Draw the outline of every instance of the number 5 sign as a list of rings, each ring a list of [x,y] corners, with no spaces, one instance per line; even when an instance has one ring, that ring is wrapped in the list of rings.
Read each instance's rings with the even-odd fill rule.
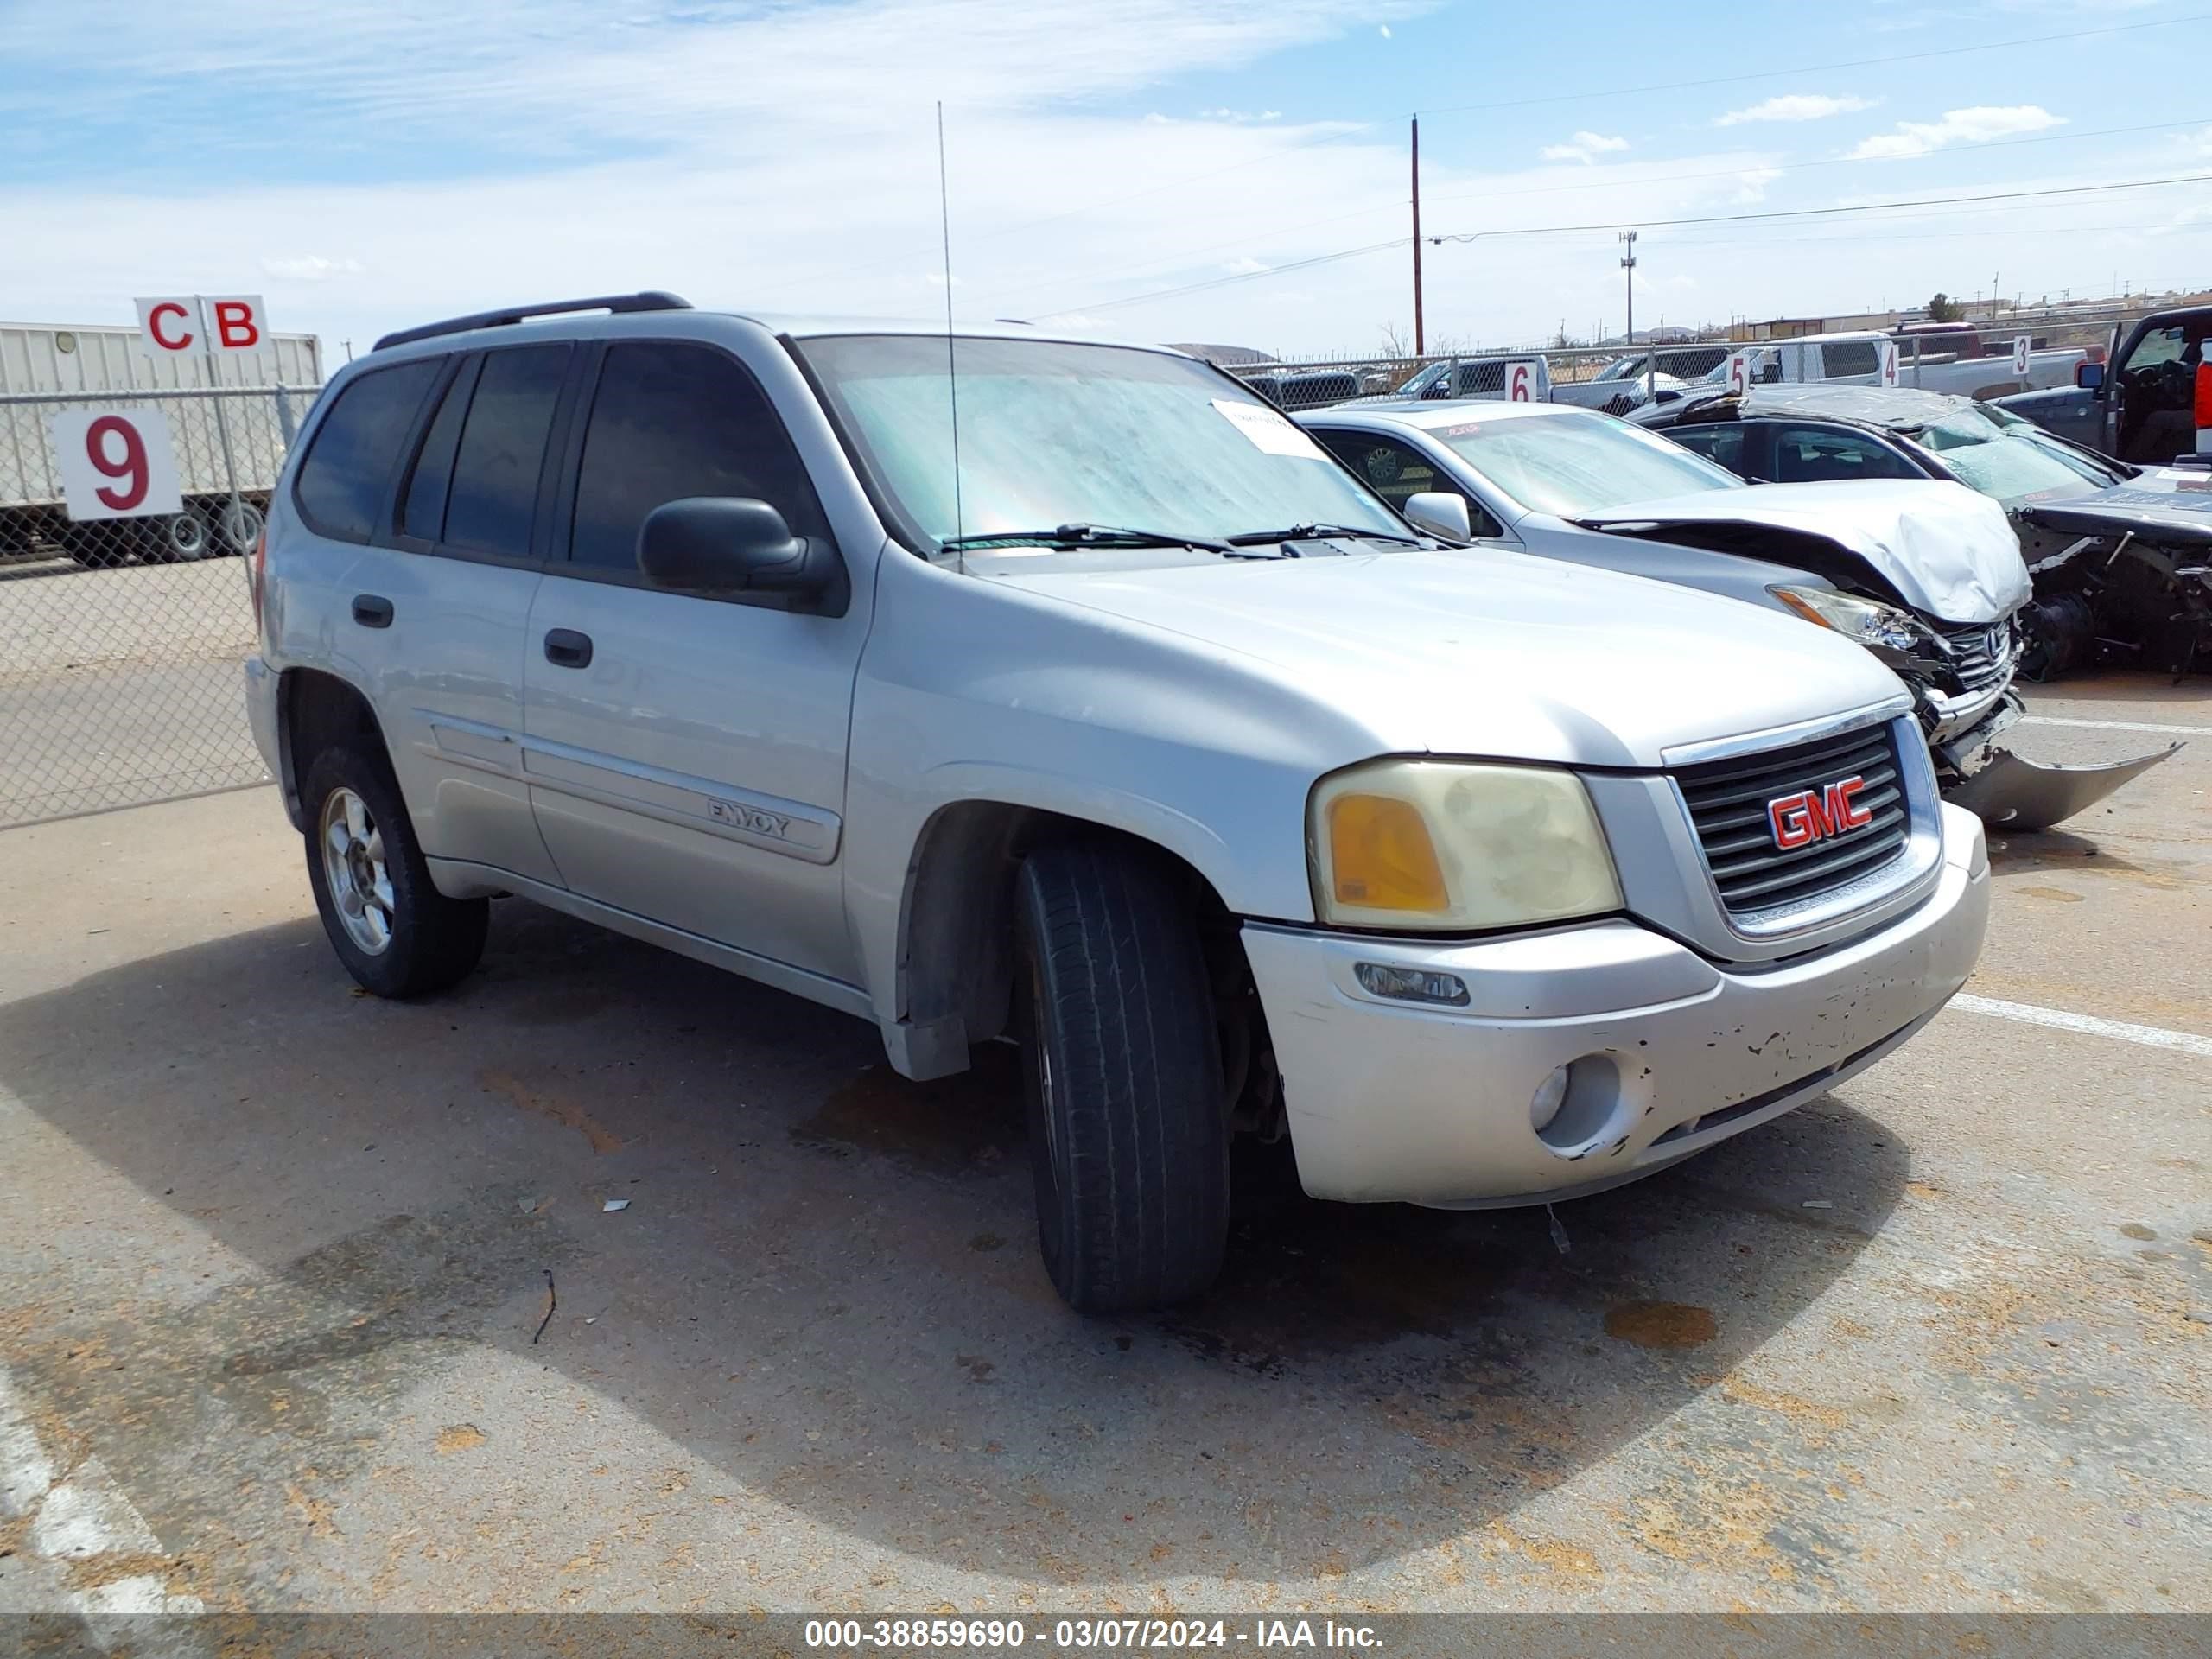
[[[68,518],[78,522],[178,513],[183,506],[165,413],[151,406],[112,410],[71,410],[54,414],[49,425]]]

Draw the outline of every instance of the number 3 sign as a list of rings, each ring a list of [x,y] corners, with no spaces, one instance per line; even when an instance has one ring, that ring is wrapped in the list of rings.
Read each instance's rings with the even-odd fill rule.
[[[52,416],[51,433],[68,518],[79,522],[179,513],[182,505],[168,427],[162,410],[147,407],[64,411]]]

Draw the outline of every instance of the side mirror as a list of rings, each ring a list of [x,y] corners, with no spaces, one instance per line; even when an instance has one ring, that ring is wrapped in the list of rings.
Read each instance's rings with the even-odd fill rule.
[[[2105,382],[2105,364],[2085,361],[2075,365],[2074,377],[2076,386],[2082,389],[2094,391],[2101,389]]]
[[[744,498],[684,498],[663,504],[648,514],[639,534],[638,566],[652,586],[677,592],[720,598],[748,593],[786,597],[794,610],[841,610],[845,573],[834,549],[826,542],[794,536],[779,510],[764,501]]]
[[[1452,492],[1419,492],[1406,498],[1399,511],[1414,526],[1450,540],[1465,543],[1473,539],[1467,502],[1463,497]]]

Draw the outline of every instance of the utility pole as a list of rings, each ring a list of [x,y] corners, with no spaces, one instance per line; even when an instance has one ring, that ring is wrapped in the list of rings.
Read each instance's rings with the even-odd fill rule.
[[[1416,356],[1425,355],[1421,216],[1418,117],[1411,117],[1411,188],[1414,341]]]
[[[1628,351],[1632,354],[1634,346],[1633,299],[1633,273],[1637,262],[1634,249],[1638,232],[1629,231],[1619,233],[1618,239],[1624,250],[1619,262],[1626,275],[1626,336]]]

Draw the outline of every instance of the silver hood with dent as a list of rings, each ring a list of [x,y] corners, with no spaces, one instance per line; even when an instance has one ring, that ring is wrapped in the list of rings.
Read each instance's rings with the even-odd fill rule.
[[[1279,686],[1361,722],[1389,753],[1431,753],[1571,765],[1659,767],[1670,747],[1758,733],[1886,704],[1901,712],[1908,704],[1901,683],[1859,645],[1789,616],[1686,588],[1553,559],[1488,549],[1053,571],[1044,559],[997,579],[1269,665]]]
[[[1717,489],[1621,506],[1575,519],[1587,528],[1630,535],[1640,526],[1694,527],[1701,524],[1764,527],[1824,538],[1864,560],[1888,581],[1912,608],[1951,623],[1994,622],[2027,601],[2031,578],[2004,508],[1998,502],[1954,482],[1929,480],[1867,480],[1825,482],[1755,485],[1738,489]],[[1777,552],[1775,563],[1790,563]]]

